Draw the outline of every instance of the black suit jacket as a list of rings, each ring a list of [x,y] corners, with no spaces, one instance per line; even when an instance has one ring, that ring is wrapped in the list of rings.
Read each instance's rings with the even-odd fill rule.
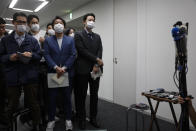
[[[94,65],[98,63],[96,61],[97,57],[101,59],[102,59],[102,44],[101,39],[99,35],[95,33],[92,33],[92,39],[90,38],[85,30],[83,30],[81,31],[76,33],[74,37],[75,39],[75,43],[78,55],[77,60],[76,58],[75,68],[76,74],[87,74],[91,72],[93,68]]]

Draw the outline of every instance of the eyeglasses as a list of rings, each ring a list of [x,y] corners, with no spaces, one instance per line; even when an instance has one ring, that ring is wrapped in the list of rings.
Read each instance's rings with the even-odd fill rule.
[[[17,20],[15,21],[19,24],[26,24],[28,22],[25,21]]]

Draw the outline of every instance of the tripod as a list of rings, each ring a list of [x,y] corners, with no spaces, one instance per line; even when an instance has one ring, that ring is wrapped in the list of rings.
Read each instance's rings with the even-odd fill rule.
[[[181,70],[179,72],[179,92],[180,96],[182,96],[184,98],[188,97],[187,96],[187,91],[186,76],[186,57],[185,59],[182,55],[179,61],[181,68]],[[191,130],[189,128],[189,119],[188,106],[188,102],[186,101],[185,103],[181,104],[181,111],[182,109],[181,113],[179,125],[180,127],[179,126],[180,131],[187,131]]]
[[[172,35],[173,35],[176,47],[176,54],[175,69],[174,76],[174,81],[179,90],[179,93],[181,97],[186,98],[187,96],[187,85],[186,81],[187,65],[187,47],[186,49],[187,43],[188,27],[188,23],[186,23],[186,26],[183,25],[181,21],[179,21],[174,24],[174,28],[172,30]],[[186,103],[181,104],[181,112],[179,126],[179,131],[190,131],[189,126],[189,119],[188,106],[188,102],[184,102]],[[176,80],[175,79],[177,79],[179,83],[177,84]],[[177,73],[178,71],[178,75],[177,77]]]

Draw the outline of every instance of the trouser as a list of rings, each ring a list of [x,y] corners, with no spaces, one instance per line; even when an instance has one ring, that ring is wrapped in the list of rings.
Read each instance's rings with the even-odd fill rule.
[[[50,88],[48,89],[49,105],[48,113],[49,121],[53,121],[55,116],[56,110],[56,106],[57,102],[56,101],[57,95],[60,95],[58,94],[63,93],[63,103],[62,103],[64,107],[66,115],[65,119],[67,120],[71,120],[72,114],[71,96],[71,87],[61,87],[57,88]]]
[[[47,77],[47,68],[48,70],[47,63],[45,62],[40,62],[39,71],[39,88],[40,86],[39,91],[39,101],[41,108],[42,122],[45,123],[46,123],[46,119],[48,112],[47,114],[48,108],[48,94],[47,90],[48,92]]]
[[[57,109],[60,111],[56,113],[58,113],[57,116],[62,116],[60,115],[65,114],[65,107],[63,103],[64,103],[64,94],[65,93],[62,92],[58,93],[57,97],[56,101],[57,99]],[[74,85],[73,80],[74,79],[72,75],[71,78],[69,74],[69,86],[71,89],[71,100],[72,98],[72,91],[74,87],[72,86]],[[74,107],[72,104],[72,109]]]
[[[6,102],[5,104],[6,100],[6,94],[5,96],[6,92],[5,90],[6,86],[5,82],[3,78],[4,78],[3,74],[0,74],[0,122],[3,123],[7,122],[7,120],[5,118],[5,108]]]
[[[25,106],[29,108],[31,111],[31,115],[33,122],[33,126],[35,126],[39,124],[40,122],[40,108],[38,102],[38,94],[37,89],[38,91],[38,85],[36,84],[26,84],[28,85],[23,85],[24,94]],[[11,122],[12,116],[12,114],[16,111],[19,104],[19,100],[21,93],[21,86],[8,86],[7,89],[8,105],[7,110],[8,118]]]
[[[75,101],[76,111],[80,120],[85,120],[86,116],[86,114],[85,103],[87,94],[88,84],[90,85],[90,118],[96,118],[97,114],[98,98],[99,82],[100,78],[98,78],[95,80],[92,79],[90,75],[91,74],[82,75],[78,75],[78,73],[75,77],[75,84],[76,84],[74,89],[75,97]]]
[[[6,94],[5,90],[6,86],[5,85],[5,80],[4,82],[1,76],[0,80],[1,78],[0,83],[0,114],[3,114],[4,113],[5,105],[5,101],[6,95],[4,94]]]
[[[47,63],[45,62],[40,62],[39,67],[39,82],[38,87],[39,85],[38,92],[38,97],[40,108],[42,110],[40,110],[42,118],[42,123],[45,124],[46,122],[46,117],[48,104],[47,101],[48,103],[47,92]],[[32,120],[31,115],[32,114],[28,113],[26,114],[25,114],[21,116],[20,115],[20,119],[23,123],[28,122],[31,120]],[[28,106],[28,101],[23,102],[25,103],[25,107]]]

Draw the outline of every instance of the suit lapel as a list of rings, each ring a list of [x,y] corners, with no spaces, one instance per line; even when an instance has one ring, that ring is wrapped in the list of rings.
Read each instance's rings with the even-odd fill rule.
[[[63,38],[61,48],[62,53],[63,51],[63,50],[66,44],[66,37],[64,35]]]
[[[57,51],[60,53],[60,48],[58,43],[57,40],[56,36],[53,36],[53,39],[54,45]],[[52,44],[53,44],[53,43],[52,42]]]
[[[11,34],[11,38],[10,43],[17,47],[19,47],[19,46],[15,38],[15,32],[14,30]]]
[[[86,31],[84,30],[83,29],[82,34],[84,41],[85,46],[89,49],[93,47],[96,47],[97,45],[96,41],[95,43],[96,39],[95,35],[92,31],[92,35],[93,39],[91,40],[89,40],[89,37]]]
[[[29,44],[29,39],[28,34],[25,34],[25,38],[21,44],[22,45],[20,46],[25,45]]]
[[[82,32],[83,40],[84,38],[84,43],[87,48],[90,48],[90,44],[93,44],[89,42],[91,41],[87,40],[89,39],[88,36],[87,32],[84,30]]]

